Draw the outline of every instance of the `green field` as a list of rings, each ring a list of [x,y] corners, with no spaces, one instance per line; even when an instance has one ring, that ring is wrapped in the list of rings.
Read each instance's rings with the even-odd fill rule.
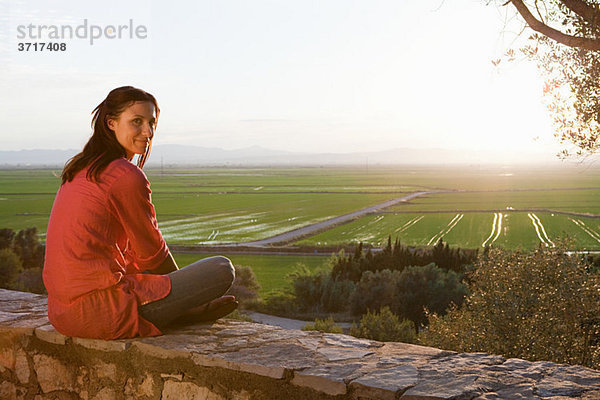
[[[175,243],[194,244],[214,244],[249,241],[265,238],[313,223],[317,222],[385,201],[390,195],[361,193],[348,194],[332,193],[286,193],[275,194],[190,194],[180,195],[156,193],[153,197],[160,228],[167,241]]]
[[[402,204],[391,207],[389,211],[407,212],[422,211],[448,211],[471,210],[491,210],[498,211],[516,209],[545,209],[600,214],[600,188],[591,189],[581,188],[574,188],[570,190],[526,190],[502,192],[493,191],[487,192],[462,192],[430,194],[411,201],[410,204]]]
[[[499,231],[492,232],[496,213],[471,212],[467,213],[442,213],[387,213],[368,216],[297,242],[298,245],[336,245],[352,242],[363,242],[378,246],[385,246],[389,234],[394,241],[397,237],[402,243],[410,245],[433,245],[441,238],[451,245],[467,248],[481,248],[484,243],[511,249],[531,249],[541,245],[551,244],[558,239],[567,236],[574,240],[580,249],[593,250],[600,250],[600,219],[549,213],[531,213],[539,218],[543,230],[538,226],[539,236],[533,223],[527,212],[502,212],[502,221]]]
[[[390,236],[400,238],[403,243],[419,245],[433,244],[440,237],[452,244],[472,248],[479,247],[490,235],[495,213],[503,212],[503,231],[498,234],[494,246],[533,248],[541,242],[528,213],[537,215],[551,240],[565,233],[573,237],[579,249],[598,249],[598,219],[570,216],[557,213],[552,217],[552,211],[600,214],[600,169],[588,167],[540,168],[482,168],[475,166],[469,168],[449,167],[293,168],[215,168],[148,170],[159,225],[168,243],[205,245],[258,240],[350,212],[416,191],[456,190],[450,193],[430,194],[334,228],[303,240],[299,244],[320,245],[365,241],[379,246]],[[36,225],[43,239],[54,196],[59,185],[59,170],[0,170],[0,227],[20,229]],[[452,221],[459,214],[460,221]]]
[[[305,265],[308,269],[313,270],[327,264],[330,257],[320,256],[275,255],[251,255],[229,254],[220,254],[229,258],[234,265],[250,266],[255,274],[261,287],[259,293],[263,298],[267,297],[275,290],[280,290],[290,286],[290,282],[286,280],[286,276],[297,268],[299,263]],[[200,259],[212,256],[211,254],[187,253],[174,255],[176,261],[180,268],[190,264]]]

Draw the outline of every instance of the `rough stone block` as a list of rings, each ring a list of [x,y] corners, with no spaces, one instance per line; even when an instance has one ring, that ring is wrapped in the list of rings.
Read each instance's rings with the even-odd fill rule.
[[[168,351],[163,353],[165,358],[182,357],[189,357],[189,353],[200,353],[211,354],[216,352],[220,349],[217,348],[224,339],[220,339],[210,331],[202,328],[200,331],[190,334],[173,334],[156,337],[140,339],[136,340],[135,343],[145,343]]]
[[[129,340],[106,340],[83,338],[73,338],[73,343],[90,349],[98,350],[108,352],[121,352],[127,350],[131,344]]]
[[[5,381],[1,383],[0,384],[0,399],[7,400],[16,400],[17,398],[17,389],[16,387],[13,383]]]
[[[33,335],[35,329],[41,326],[48,324],[49,322],[46,316],[41,314],[40,315],[24,313],[12,313],[0,311],[0,332],[10,331],[26,335]]]
[[[300,371],[295,371],[291,382],[295,385],[310,388],[332,396],[341,395],[347,392],[346,380],[351,378],[361,367],[361,363],[354,363],[345,365],[329,365],[310,368]]]
[[[178,381],[182,381],[183,379],[183,375],[181,374],[167,374],[161,373],[160,375],[162,379],[166,380],[168,379],[172,379]]]
[[[418,369],[411,365],[404,365],[389,369],[381,369],[373,371],[359,378],[352,381],[350,385],[358,396],[371,399],[395,399],[396,393],[402,393],[414,386],[418,383]]]
[[[453,377],[423,381],[419,382],[416,386],[407,390],[400,398],[403,400],[412,400],[433,399],[431,400],[468,399],[473,398],[480,394],[473,387],[474,382],[477,380],[478,376],[451,376]]]
[[[323,356],[329,361],[341,361],[346,360],[361,359],[369,355],[374,354],[373,351],[362,350],[351,348],[344,348],[324,347],[317,349],[317,352]]]
[[[217,367],[236,371],[240,371],[268,377],[276,379],[283,379],[285,368],[278,366],[267,366],[254,363],[248,363],[236,361],[229,361],[219,357],[208,356],[201,354],[195,354],[191,356],[195,364],[207,367]]]
[[[507,399],[514,400],[537,400],[542,398],[534,394],[534,390],[532,386],[527,384],[514,385],[515,386],[498,390],[494,392],[485,393],[477,397],[473,400],[503,400]]]
[[[383,346],[383,343],[373,341],[365,339],[361,339],[346,335],[340,334],[324,333],[323,335],[325,343],[332,346],[367,349],[373,347],[379,347]]]
[[[57,390],[72,390],[74,382],[74,373],[59,361],[49,356],[42,354],[35,354],[33,358],[34,369],[36,373],[38,382],[43,392],[48,393]]]
[[[251,398],[250,393],[244,390],[240,391],[242,392],[238,392],[236,391],[231,394],[231,400],[251,400]]]
[[[8,369],[13,370],[15,369],[16,357],[16,353],[15,349],[11,343],[6,347],[0,348],[0,365]]]
[[[318,347],[322,345],[322,342],[320,338],[300,338],[296,340],[304,347],[313,351],[317,350]]]
[[[93,369],[97,378],[101,379],[103,378],[107,378],[113,381],[113,382],[117,382],[117,365],[110,363],[106,363],[99,360],[94,364]]]
[[[154,379],[152,375],[148,373],[147,373],[145,377],[135,390],[136,398],[140,398],[144,396],[150,397],[153,395],[154,391]]]
[[[542,397],[551,397],[562,396],[575,397],[580,395],[589,388],[570,381],[562,381],[558,379],[551,378],[544,379],[536,385],[536,392]]]
[[[39,339],[47,342],[61,345],[65,345],[67,341],[68,337],[62,334],[55,330],[55,328],[50,324],[45,325],[35,329],[35,336]]]
[[[22,350],[18,350],[16,355],[15,364],[15,372],[18,379],[20,383],[25,384],[29,383],[30,373],[30,368],[26,353]]]
[[[156,341],[145,339],[132,342],[132,346],[141,352],[149,356],[155,357],[163,359],[177,358],[179,357],[184,358],[188,358],[192,356],[188,351],[172,346],[165,347],[165,341]]]
[[[383,346],[377,349],[377,354],[389,357],[398,355],[403,357],[410,356],[417,356],[423,359],[429,359],[435,357],[437,358],[453,354],[457,354],[455,352],[447,351],[429,347],[405,343],[389,342],[385,342]]]
[[[102,388],[94,397],[93,395],[92,400],[113,400],[117,398],[115,390],[111,388]]]
[[[166,381],[163,388],[161,400],[179,400],[183,399],[190,400],[225,400],[223,397],[209,390],[208,388],[199,386],[189,382],[182,382]]]
[[[12,312],[0,311],[0,324],[5,325],[7,325],[14,321],[18,320],[20,318],[24,318],[28,316],[28,313],[22,313]]]
[[[196,364],[209,367],[219,367],[232,370],[247,372],[276,379],[281,379],[286,369],[301,369],[316,366],[316,361],[314,360],[315,352],[293,343],[281,342],[275,342],[261,345],[260,347],[241,349],[233,352],[209,354],[193,354],[192,359]]]
[[[553,379],[564,381],[570,381],[587,388],[588,389],[593,389],[600,390],[600,371],[593,370],[582,366],[572,365],[574,366],[560,365],[551,372],[549,376]]]

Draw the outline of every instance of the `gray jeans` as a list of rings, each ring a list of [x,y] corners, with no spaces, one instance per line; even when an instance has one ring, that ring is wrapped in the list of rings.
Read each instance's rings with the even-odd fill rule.
[[[171,281],[171,291],[165,298],[139,306],[139,313],[145,319],[151,322],[161,330],[181,316],[188,310],[211,301],[224,295],[231,287],[235,278],[235,271],[231,262],[227,257],[216,256],[203,259],[168,274]]]

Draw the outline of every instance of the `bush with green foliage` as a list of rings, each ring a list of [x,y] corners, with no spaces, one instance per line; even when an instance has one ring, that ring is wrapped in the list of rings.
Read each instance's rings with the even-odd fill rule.
[[[348,300],[352,295],[355,289],[354,283],[347,280],[337,280],[332,278],[329,271],[325,269],[319,270],[312,272],[303,264],[288,276],[292,280],[293,290],[298,310],[302,312],[338,312],[347,310],[348,306]]]
[[[252,318],[238,309],[237,309],[232,312],[232,313],[229,314],[224,318],[247,322],[253,322]]]
[[[343,333],[342,329],[339,325],[335,324],[333,317],[330,317],[326,319],[315,319],[314,324],[308,323],[301,330],[308,331],[317,331],[331,333]]]
[[[412,321],[417,328],[427,325],[427,317],[425,313],[425,309],[442,315],[452,304],[461,305],[467,293],[467,286],[462,283],[460,275],[451,270],[445,271],[432,264],[424,266],[409,266],[402,271],[395,285],[396,298],[392,308],[396,314]]]
[[[42,273],[42,268],[31,268],[22,271],[19,275],[13,287],[16,290],[23,291],[40,294],[47,294],[45,286],[43,282]]]
[[[44,247],[39,242],[36,227],[21,230],[16,233],[11,229],[0,229],[0,287],[10,289],[45,294],[46,290],[42,278],[42,270],[44,262]]]
[[[470,293],[462,307],[453,309],[444,316],[429,315],[429,328],[420,333],[420,342],[426,345],[459,351],[474,352],[481,351],[530,360],[545,360],[561,363],[577,364],[600,369],[600,274],[590,270],[589,265],[576,255],[566,255],[567,243],[561,242],[554,248],[541,248],[532,252],[511,252],[492,248],[487,255],[481,258],[471,280]]]
[[[461,281],[461,276],[453,271],[445,271],[432,264],[424,266],[412,266],[405,268],[402,272],[386,270],[374,272],[366,271],[357,285],[354,295],[351,300],[351,309],[354,314],[358,315],[387,306],[396,314],[413,322],[416,328],[426,325],[427,321],[425,308],[441,314],[452,304],[461,305],[468,289]]]
[[[15,232],[11,229],[7,228],[4,228],[0,229],[0,249],[3,249],[12,247],[12,243],[15,235]]]
[[[296,302],[296,298],[292,293],[285,291],[274,291],[261,302],[256,302],[252,304],[252,308],[264,313],[286,317],[295,317],[298,313],[298,308]]]
[[[234,265],[236,275],[233,284],[228,293],[235,296],[242,306],[243,305],[249,302],[257,300],[259,296],[258,293],[260,286],[251,267],[248,266]]]
[[[12,249],[21,258],[22,264],[24,269],[37,268],[42,268],[44,263],[44,248],[38,239],[37,228],[34,227],[23,229],[16,233],[12,240]]]
[[[389,341],[409,343],[416,343],[417,338],[414,325],[411,321],[407,320],[400,321],[399,317],[392,312],[389,307],[384,307],[378,312],[369,312],[362,316],[359,326],[353,324],[350,333],[352,335],[358,337],[371,339],[379,341]]]
[[[396,288],[401,272],[387,269],[375,272],[369,271],[364,272],[360,280],[357,284],[354,294],[350,300],[351,310],[354,315],[361,315],[371,311],[375,311],[380,309],[385,306],[395,308],[396,304]]]
[[[0,249],[0,288],[9,289],[13,289],[19,276],[23,270],[20,257],[10,248]]]

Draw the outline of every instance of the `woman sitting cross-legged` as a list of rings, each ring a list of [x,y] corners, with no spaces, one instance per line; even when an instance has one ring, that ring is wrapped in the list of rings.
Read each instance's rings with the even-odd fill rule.
[[[83,149],[66,164],[62,174],[62,183],[55,198],[48,226],[43,277],[48,293],[48,317],[53,326],[64,335],[89,338],[110,339],[160,335],[168,325],[216,320],[232,312],[238,306],[235,297],[225,295],[233,283],[235,273],[231,262],[226,257],[209,257],[179,270],[158,228],[149,183],[142,169],[150,151],[159,113],[157,102],[151,94],[133,87],[126,86],[112,90],[93,112],[93,134]],[[136,154],[140,155],[136,166],[131,161]]]

